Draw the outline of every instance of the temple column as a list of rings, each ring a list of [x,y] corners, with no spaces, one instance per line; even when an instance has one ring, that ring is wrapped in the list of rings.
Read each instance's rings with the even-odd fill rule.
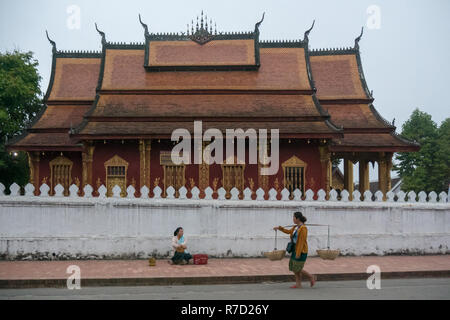
[[[263,157],[261,159],[260,154],[260,145],[258,140],[258,144],[257,146],[258,156],[258,188],[262,188],[265,192],[266,194],[269,190],[269,176],[267,175],[262,175],[261,173],[261,169],[265,167],[268,167],[260,162],[265,162],[267,161],[270,150],[270,140],[268,140],[266,146],[267,151],[263,153]]]
[[[391,180],[392,160],[393,154],[393,153],[387,153],[386,156],[387,175],[387,192],[388,192],[392,189]]]
[[[387,168],[385,156],[384,152],[379,153],[378,166],[378,175],[379,187],[378,189],[383,193],[383,197],[384,199],[387,192],[387,183],[386,176]]]
[[[151,189],[150,170],[150,160],[151,144],[151,140],[139,140],[139,144],[140,166],[140,187],[141,189],[144,185]]]
[[[349,195],[349,199],[352,200],[352,195],[354,190],[353,167],[353,162],[350,160],[344,159],[344,189],[348,191]]]
[[[382,152],[379,154],[378,165],[378,170],[379,190],[384,193],[383,194],[383,198],[385,201],[386,197],[386,193],[391,189],[391,184],[390,173],[392,165],[392,153],[384,154],[386,153]]]
[[[204,196],[204,191],[209,185],[209,164],[207,164],[203,158],[203,152],[206,147],[206,143],[204,140],[202,143],[202,150],[201,154],[202,154],[201,162],[199,165],[199,187],[201,196]]]
[[[140,164],[139,169],[140,167],[140,188],[141,188],[145,185],[146,177],[146,155],[145,144],[146,146],[145,140],[139,140],[139,152]]]
[[[365,191],[370,189],[369,178],[369,162],[366,160],[360,160],[359,163],[359,190],[362,196]]]
[[[325,186],[325,188],[324,189],[328,196],[330,190],[331,176],[331,160],[330,153],[328,145],[320,145],[319,147],[320,159],[322,170],[322,182]]]
[[[93,188],[92,173],[93,154],[95,147],[96,146],[93,146],[92,142],[85,142],[84,145],[84,149],[82,153],[82,188],[84,188],[84,186],[88,184],[92,186]]]
[[[150,190],[151,188],[151,174],[150,170],[151,160],[151,139],[149,139],[145,141],[145,178],[144,183]]]
[[[34,185],[35,189],[34,193],[35,195],[39,195],[39,168],[40,156],[39,152],[27,152],[29,168],[30,179],[30,183]]]

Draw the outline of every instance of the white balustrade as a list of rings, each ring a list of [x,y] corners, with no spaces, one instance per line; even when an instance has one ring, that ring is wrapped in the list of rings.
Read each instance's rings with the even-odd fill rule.
[[[433,191],[428,194],[424,191],[420,191],[417,195],[414,191],[405,192],[401,190],[396,194],[390,191],[386,193],[386,202],[431,204],[436,203],[447,203],[448,196],[446,192],[437,193]],[[204,189],[204,197],[200,198],[201,190],[195,186],[190,190],[191,198],[188,197],[188,189],[184,186],[176,190],[173,186],[169,186],[166,190],[166,199],[189,199],[198,200],[200,199],[213,200],[214,190],[209,186]],[[329,191],[329,199],[326,199],[326,192],[322,189],[318,190],[317,195],[317,200],[314,200],[315,193],[309,188],[305,193],[305,201],[330,202],[349,202],[349,192],[344,189],[339,193],[333,189]],[[287,188],[283,188],[280,193],[281,199],[277,199],[279,193],[272,187],[268,192],[268,200],[273,201],[302,201],[302,193],[298,188],[291,193]],[[253,201],[253,195],[255,192],[257,201],[265,201],[265,192],[261,187],[254,191],[247,187],[242,192],[242,200],[249,201]],[[162,189],[157,185],[153,190],[153,197],[150,197],[150,189],[144,185],[140,190],[140,199],[162,199]],[[363,202],[368,203],[373,201],[378,202],[383,202],[383,193],[379,190],[373,195],[370,190],[365,190],[363,197]],[[9,197],[20,197],[20,187],[16,182],[9,186],[10,193]],[[69,198],[80,198],[79,193],[80,189],[77,185],[73,184],[69,187]],[[29,182],[24,188],[26,197],[35,197],[35,186]],[[93,188],[89,184],[85,184],[81,198],[92,198]],[[39,197],[49,197],[50,187],[44,183],[39,188]],[[54,197],[64,197],[64,188],[61,184],[57,184],[54,188]],[[230,200],[240,200],[240,190],[234,187],[230,191]],[[132,199],[136,198],[135,194],[136,190],[131,184],[126,190],[127,194],[126,198]],[[102,184],[98,189],[98,198],[107,198],[107,188]],[[112,190],[112,198],[120,198],[122,191],[120,186],[115,185]],[[361,195],[358,189],[352,192],[352,202],[361,202]],[[222,187],[217,190],[218,196],[217,200],[226,200],[226,190]],[[0,196],[5,196],[5,186],[0,182]]]

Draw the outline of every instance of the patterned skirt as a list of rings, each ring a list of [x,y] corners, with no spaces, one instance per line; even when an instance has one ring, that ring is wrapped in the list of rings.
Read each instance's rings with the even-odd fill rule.
[[[289,261],[289,270],[295,273],[300,272],[301,272],[303,268],[306,261],[307,255],[307,253],[302,253],[299,259],[296,259],[295,256],[295,252],[293,252]]]
[[[192,255],[188,253],[182,252],[184,253],[182,253],[175,251],[175,253],[171,260],[172,260],[174,264],[178,264],[182,262],[184,259],[187,263],[191,258],[192,260]]]

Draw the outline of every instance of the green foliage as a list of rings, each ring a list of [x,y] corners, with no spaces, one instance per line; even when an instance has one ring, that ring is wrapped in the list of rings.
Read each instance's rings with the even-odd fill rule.
[[[341,159],[332,159],[332,166],[335,167],[339,166],[341,162]]]
[[[417,141],[421,147],[420,151],[416,152],[399,153],[395,156],[399,163],[393,167],[402,179],[402,190],[407,191],[413,190],[417,193],[421,191],[429,192],[434,191],[438,193],[442,191],[447,191],[450,178],[450,118],[448,118],[438,127],[436,123],[432,120],[430,115],[417,109],[415,109],[408,121],[405,122],[402,127],[402,136],[408,139]]]
[[[38,63],[33,57],[33,52],[20,52],[16,50],[12,52],[0,53],[0,180],[7,188],[13,181],[21,185],[28,183],[28,166],[26,154],[19,151],[17,156],[12,156],[5,148],[6,141],[21,133],[31,121],[36,114],[42,107],[42,93],[40,89],[40,82],[41,78],[37,69]]]
[[[437,163],[436,168],[438,180],[441,184],[441,190],[448,190],[450,183],[450,118],[448,118],[442,122],[438,130],[437,135],[437,148],[438,150],[436,156]]]

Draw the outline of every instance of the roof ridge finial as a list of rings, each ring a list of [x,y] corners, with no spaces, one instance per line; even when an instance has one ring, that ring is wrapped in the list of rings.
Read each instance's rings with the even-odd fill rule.
[[[362,37],[363,33],[364,26],[363,28],[362,26],[361,30],[361,34],[355,39],[355,43],[354,48],[359,50],[359,42]]]
[[[48,32],[46,29],[46,35],[49,42],[51,43],[52,47],[52,52],[55,53],[56,51],[56,45],[55,41],[54,41],[49,38]]]
[[[259,27],[263,21],[264,20],[265,12],[263,12],[262,19],[258,22],[255,24],[255,31],[253,31],[259,35]]]
[[[315,19],[314,19],[312,24],[310,28],[309,29],[305,31],[304,36],[303,42],[304,41],[309,41],[309,37],[308,39],[309,34],[313,28],[315,23]]]
[[[106,44],[106,40],[105,33],[99,30],[96,23],[95,24],[95,25],[97,32],[101,35],[102,39],[102,45],[105,45]]]
[[[139,20],[144,29],[145,32],[144,33],[145,37],[148,37],[149,35],[148,27],[147,24],[143,23],[141,19],[141,15],[139,13]]]
[[[203,17],[203,9],[201,12],[201,29],[204,29],[204,25],[203,20],[204,22]]]

